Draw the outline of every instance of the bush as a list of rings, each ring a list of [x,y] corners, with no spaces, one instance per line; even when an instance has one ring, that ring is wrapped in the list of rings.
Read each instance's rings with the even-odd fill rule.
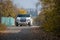
[[[0,31],[2,31],[6,30],[6,26],[4,24],[0,24]]]
[[[42,22],[41,26],[43,27],[45,31],[50,32],[51,32],[55,33],[60,34],[60,3],[59,5],[60,1],[60,0],[41,0],[43,7],[42,5],[42,9],[38,19],[41,19],[37,21],[39,22],[40,20]],[[37,20],[37,19],[36,18],[36,20]]]

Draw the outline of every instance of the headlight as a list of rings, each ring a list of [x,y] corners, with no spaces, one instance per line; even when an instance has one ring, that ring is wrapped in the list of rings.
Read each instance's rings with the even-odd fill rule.
[[[27,23],[28,22],[31,22],[32,20],[32,18],[30,17],[28,18],[26,18]]]
[[[17,17],[18,20],[20,20],[20,17]]]
[[[25,20],[28,21],[30,21],[30,19]]]
[[[21,21],[17,19],[16,21]]]
[[[17,16],[16,21],[20,21],[20,18],[18,17]]]

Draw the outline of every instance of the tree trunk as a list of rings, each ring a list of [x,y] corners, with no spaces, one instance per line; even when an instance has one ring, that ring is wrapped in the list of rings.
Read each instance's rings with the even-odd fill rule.
[[[1,19],[2,15],[0,13],[0,22],[1,24]]]

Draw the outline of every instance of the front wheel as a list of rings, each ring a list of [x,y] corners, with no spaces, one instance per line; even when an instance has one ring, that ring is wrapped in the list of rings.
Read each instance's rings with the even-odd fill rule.
[[[18,23],[16,21],[15,25],[18,26]]]
[[[31,23],[29,21],[28,25],[31,26]]]

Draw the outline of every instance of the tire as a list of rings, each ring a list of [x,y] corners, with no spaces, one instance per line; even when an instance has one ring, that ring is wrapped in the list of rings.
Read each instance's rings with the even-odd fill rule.
[[[17,21],[16,23],[15,23],[17,27],[18,25]]]
[[[22,25],[23,24],[19,25],[22,26]]]
[[[31,26],[30,22],[29,21],[28,26]]]

